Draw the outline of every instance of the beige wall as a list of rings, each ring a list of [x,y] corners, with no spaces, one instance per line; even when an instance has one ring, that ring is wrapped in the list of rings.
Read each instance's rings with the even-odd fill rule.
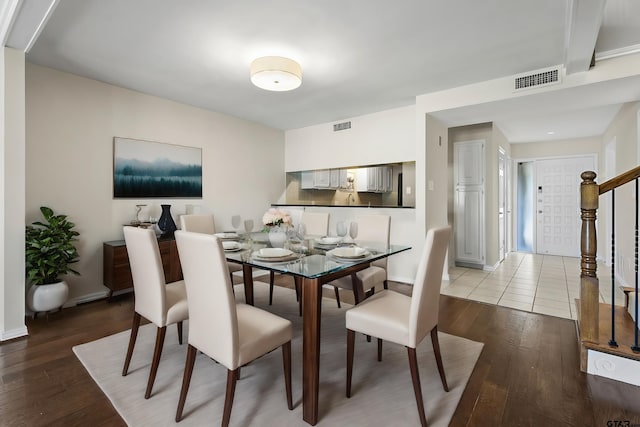
[[[61,213],[68,214],[82,236],[78,244],[81,260],[77,266],[82,276],[69,276],[72,303],[101,296],[106,289],[102,285],[102,241],[122,239],[122,226],[133,219],[136,204],[147,204],[146,213],[159,216],[161,203],[171,204],[174,218],[185,212],[187,204],[200,205],[202,213],[214,213],[217,229],[231,229],[231,215],[239,214],[245,219],[252,218],[258,228],[263,212],[281,197],[285,186],[284,161],[284,132],[254,123],[158,98],[32,64],[26,64],[26,218],[28,223],[39,218],[39,206],[46,205]],[[113,136],[155,141],[202,148],[203,170],[203,199],[112,199]]]
[[[24,218],[25,186],[25,82],[24,72],[25,61],[23,52],[8,48],[4,48],[0,57],[0,152],[0,191],[2,195],[2,202],[0,206],[0,341],[22,336],[27,333],[24,320],[25,308],[25,247],[24,240],[25,222]]]
[[[616,189],[615,193],[616,203],[616,273],[621,281],[625,284],[631,286],[635,283],[634,272],[634,240],[630,237],[635,227],[635,209],[633,209],[633,200],[635,200],[635,186],[633,182]],[[640,111],[640,101],[624,105],[607,129],[602,138],[603,146],[615,137],[616,143],[616,168],[615,175],[620,174],[638,166],[638,125],[638,111]],[[603,195],[600,200],[600,205],[598,213],[599,227],[598,256],[602,257],[604,253],[608,254],[609,239],[606,235],[606,224],[610,222],[610,195]],[[606,263],[610,261],[610,255],[607,255]],[[597,178],[597,182],[602,183],[602,179]]]
[[[514,159],[529,159],[549,157],[569,156],[591,154],[600,154],[602,147],[602,139],[599,135],[594,137],[578,138],[566,140],[546,141],[542,141],[526,143],[515,143],[511,145],[511,157]]]

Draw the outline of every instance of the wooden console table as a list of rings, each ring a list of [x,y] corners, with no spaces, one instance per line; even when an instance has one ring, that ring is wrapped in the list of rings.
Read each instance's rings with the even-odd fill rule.
[[[103,243],[103,284],[110,289],[109,296],[110,301],[114,292],[123,290],[132,289],[133,283],[125,241],[119,240],[117,241],[109,241]],[[169,237],[160,236],[158,240],[159,249],[165,276],[166,283],[177,281],[182,279],[182,272],[175,240],[173,236]]]

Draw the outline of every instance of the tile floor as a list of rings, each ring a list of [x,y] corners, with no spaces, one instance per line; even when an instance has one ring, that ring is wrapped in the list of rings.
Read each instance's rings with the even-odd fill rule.
[[[571,319],[576,319],[575,299],[579,298],[580,274],[580,259],[576,258],[511,252],[495,271],[485,271],[471,268],[455,267],[449,269],[450,282],[443,282],[441,294],[498,305],[515,309]],[[600,285],[601,302],[611,303],[610,275],[610,268],[598,263],[598,274]],[[616,305],[624,305],[624,295],[616,285],[615,294]]]

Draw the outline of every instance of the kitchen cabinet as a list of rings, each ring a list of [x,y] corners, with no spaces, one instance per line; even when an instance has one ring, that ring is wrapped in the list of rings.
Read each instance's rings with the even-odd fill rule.
[[[347,169],[321,169],[323,170],[305,171],[301,172],[301,189],[338,189],[347,185]]]
[[[375,192],[380,193],[393,191],[393,168],[386,166],[377,166],[375,167],[361,168],[357,169],[356,186],[356,190],[360,192]]]

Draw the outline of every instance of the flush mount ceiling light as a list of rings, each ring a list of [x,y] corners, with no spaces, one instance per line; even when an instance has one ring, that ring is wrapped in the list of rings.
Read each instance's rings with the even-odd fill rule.
[[[301,85],[302,79],[302,71],[300,65],[296,62],[288,58],[275,56],[266,56],[254,60],[251,64],[250,70],[251,80],[254,85],[265,90],[276,91],[287,91],[295,89]]]

